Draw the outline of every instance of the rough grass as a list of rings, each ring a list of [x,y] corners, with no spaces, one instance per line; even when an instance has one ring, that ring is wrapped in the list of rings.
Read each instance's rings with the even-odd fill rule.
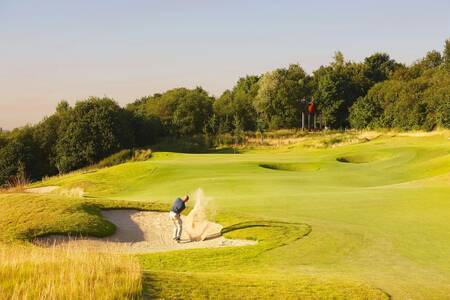
[[[142,278],[141,269],[136,259],[130,256],[118,255],[107,255],[67,248],[63,250],[46,249],[18,246],[6,246],[0,244],[0,299],[84,299],[142,299]]]

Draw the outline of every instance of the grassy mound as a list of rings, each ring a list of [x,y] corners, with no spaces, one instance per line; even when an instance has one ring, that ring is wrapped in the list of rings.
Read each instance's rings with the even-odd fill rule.
[[[143,203],[122,201],[82,199],[78,198],[69,198],[56,195],[12,194],[0,194],[0,243],[24,242],[29,241],[36,237],[51,234],[61,234],[86,235],[98,237],[102,237],[110,235],[115,231],[115,226],[100,216],[100,209],[128,208],[159,210],[166,210],[168,206],[149,202]]]

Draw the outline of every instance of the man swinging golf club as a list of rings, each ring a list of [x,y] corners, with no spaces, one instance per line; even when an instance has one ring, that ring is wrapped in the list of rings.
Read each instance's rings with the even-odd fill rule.
[[[180,240],[182,232],[182,222],[180,214],[186,208],[185,204],[189,199],[189,197],[190,196],[186,195],[182,198],[177,198],[174,202],[170,212],[169,213],[169,218],[173,221],[174,225],[173,238],[175,241],[180,242]]]

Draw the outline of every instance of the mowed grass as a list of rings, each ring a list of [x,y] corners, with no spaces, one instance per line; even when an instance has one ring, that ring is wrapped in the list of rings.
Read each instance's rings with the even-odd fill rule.
[[[78,173],[50,179],[36,185],[58,185],[67,189],[82,187],[87,193],[84,199],[66,199],[59,196],[3,195],[0,200],[2,208],[8,203],[12,211],[27,211],[27,202],[39,201],[33,212],[52,198],[52,206],[62,205],[61,209],[43,212],[30,223],[22,225],[27,218],[18,214],[8,222],[0,220],[4,240],[27,239],[33,235],[51,232],[83,232],[95,235],[106,235],[112,228],[97,214],[100,207],[139,206],[150,202],[149,208],[164,209],[176,196],[191,192],[200,186],[214,201],[215,219],[227,228],[243,224],[271,224],[275,226],[244,227],[226,234],[232,237],[258,239],[259,245],[239,248],[207,249],[139,255],[144,274],[145,294],[157,298],[238,298],[370,299],[385,298],[389,294],[395,299],[448,299],[450,294],[450,145],[448,130],[436,134],[424,136],[405,136],[385,134],[364,143],[325,148],[314,148],[314,140],[308,140],[306,148],[302,144],[241,150],[241,154],[191,154],[157,153],[149,161],[129,163],[88,173]]]

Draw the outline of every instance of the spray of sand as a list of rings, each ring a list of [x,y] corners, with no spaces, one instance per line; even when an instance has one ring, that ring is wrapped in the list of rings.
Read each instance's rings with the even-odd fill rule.
[[[185,229],[188,234],[189,238],[193,241],[200,241],[204,240],[207,236],[208,228],[209,224],[208,217],[210,218],[213,217],[214,212],[213,205],[213,199],[209,197],[206,197],[202,189],[200,188],[195,191],[193,196],[195,202],[194,207],[185,220],[184,225]]]

